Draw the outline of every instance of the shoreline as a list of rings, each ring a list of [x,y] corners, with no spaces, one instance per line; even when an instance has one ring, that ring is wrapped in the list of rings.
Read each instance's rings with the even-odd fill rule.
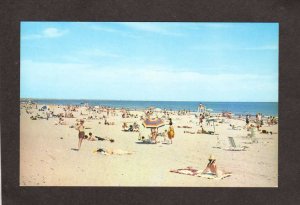
[[[133,108],[135,107],[129,107],[125,105],[124,106],[102,105],[100,103],[96,105],[87,105],[90,107],[94,107],[98,106],[103,107],[107,107],[120,110],[121,109],[125,109],[131,111],[140,111],[147,110],[149,107],[147,106],[143,107],[139,107]],[[224,109],[222,110],[224,111],[220,111],[214,112],[215,111],[209,112],[213,115],[218,115],[224,113],[232,113],[234,117],[235,116],[240,116],[244,117],[247,115],[253,116],[260,112],[251,113],[249,112],[236,112]],[[37,102],[38,105],[43,105],[64,106],[84,106],[85,102],[77,103],[64,104],[58,103],[50,103],[52,102],[43,103]],[[169,109],[160,107],[156,107],[163,111],[174,112],[183,111],[187,111],[190,113],[194,114],[198,114],[200,113],[195,110],[187,109]],[[168,102],[172,103],[177,101],[129,101],[132,102]],[[34,100],[32,99],[28,99],[24,100],[20,99],[20,103],[32,102],[35,104]],[[278,114],[273,115],[269,114],[265,114],[262,112],[259,113],[262,113],[264,117],[267,117],[272,116],[278,118]],[[232,102],[235,103],[269,103],[267,102]],[[38,99],[41,100],[59,101],[62,99]],[[105,102],[105,100],[90,100],[93,101],[97,101],[101,102],[101,101]],[[71,99],[67,99],[69,100],[62,100],[65,101],[75,101]],[[121,100],[119,101],[115,101],[118,102],[130,102]],[[113,100],[106,100],[109,102],[116,102]],[[208,102],[211,103],[224,103],[222,102]],[[191,101],[185,101],[188,102],[193,102]],[[269,102],[272,103],[277,103],[275,102]],[[80,100],[75,100],[78,101],[82,101]],[[230,102],[225,102],[228,103],[232,103]],[[154,106],[150,106],[150,107],[154,107],[155,108]]]

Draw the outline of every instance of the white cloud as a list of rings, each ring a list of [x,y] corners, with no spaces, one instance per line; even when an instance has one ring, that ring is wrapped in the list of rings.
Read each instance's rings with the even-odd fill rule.
[[[182,36],[183,34],[176,31],[172,31],[170,27],[170,29],[166,29],[166,27],[163,27],[164,24],[162,23],[159,25],[158,23],[154,23],[138,22],[127,22],[125,23],[120,23],[120,24],[136,30],[148,32],[156,33],[164,35],[177,36]]]
[[[56,28],[50,27],[45,29],[44,30],[37,34],[32,34],[24,36],[22,36],[22,39],[27,40],[35,39],[48,38],[55,38],[60,37],[68,33],[68,31],[66,30],[61,30]]]
[[[43,31],[42,33],[45,38],[52,38],[59,37],[65,34],[67,31],[59,30],[56,28],[48,28],[44,30]]]
[[[135,35],[129,32],[123,31],[125,30],[120,30],[112,28],[104,24],[100,24],[86,23],[79,23],[87,28],[95,31],[104,32],[108,32],[108,33],[120,35],[124,37],[134,38],[135,39],[140,38],[140,36],[139,35]]]

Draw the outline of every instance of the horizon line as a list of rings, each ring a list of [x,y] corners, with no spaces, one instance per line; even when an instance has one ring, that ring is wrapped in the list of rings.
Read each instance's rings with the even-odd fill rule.
[[[195,101],[197,100],[186,100],[188,101],[180,100],[133,100],[115,99],[93,99],[77,98],[44,98],[26,97],[20,97],[20,100],[26,100],[30,99],[35,100],[83,100],[81,101],[90,100],[108,101],[140,101],[147,102],[151,101],[162,102],[200,102],[198,103],[205,102],[245,102],[262,103],[278,103],[278,101],[215,101],[201,100]]]

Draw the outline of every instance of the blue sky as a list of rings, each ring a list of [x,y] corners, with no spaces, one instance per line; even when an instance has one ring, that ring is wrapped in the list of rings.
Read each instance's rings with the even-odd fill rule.
[[[135,22],[131,23],[123,22],[108,23],[86,22],[21,22],[21,98],[92,99],[132,100],[218,101],[278,101],[278,51],[279,25],[275,23],[150,23]]]

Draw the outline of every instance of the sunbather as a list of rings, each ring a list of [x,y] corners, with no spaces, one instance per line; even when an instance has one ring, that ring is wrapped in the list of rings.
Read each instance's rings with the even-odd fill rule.
[[[123,130],[126,130],[128,127],[127,123],[125,121],[122,126]]]
[[[185,130],[184,133],[195,134],[195,132],[191,131],[189,131]]]
[[[271,134],[272,136],[273,132],[271,131],[263,130],[262,129],[261,134]]]
[[[183,126],[176,126],[179,128],[193,128],[190,126],[185,125]]]
[[[96,150],[93,152],[98,152],[105,155],[110,155],[114,154],[119,155],[128,155],[133,154],[133,152],[121,150],[121,149],[104,148],[103,148],[100,148]]]
[[[111,142],[112,144],[114,141],[114,139],[108,138],[106,137],[102,138],[104,137],[92,136],[94,135],[90,132],[88,137],[87,140],[92,141],[98,141],[96,140],[100,141],[98,140],[102,141],[106,140]]]
[[[197,131],[197,134],[214,134],[214,132],[212,131],[208,131],[204,130],[204,129],[201,125],[201,129]]]
[[[218,177],[220,177],[224,174],[230,174],[230,172],[228,172],[222,171],[217,168],[216,162],[216,158],[212,155],[210,155],[209,160],[209,162],[204,170],[203,170],[202,174],[207,174],[214,175]]]

